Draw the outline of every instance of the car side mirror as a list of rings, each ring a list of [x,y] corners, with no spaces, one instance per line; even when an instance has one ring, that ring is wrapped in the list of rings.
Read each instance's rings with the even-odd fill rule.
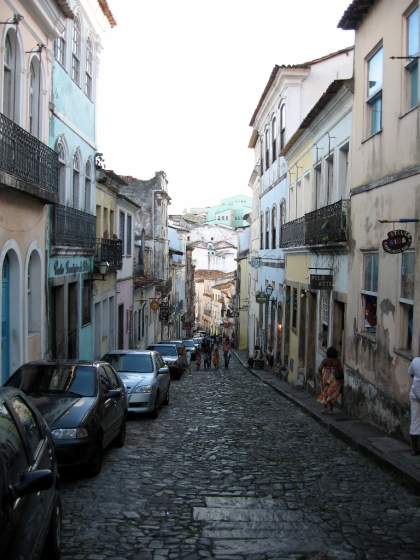
[[[118,389],[111,389],[107,391],[105,395],[107,399],[108,398],[120,398],[122,394],[122,392],[121,388],[116,388]]]
[[[25,473],[21,478],[20,482],[12,486],[11,488],[13,499],[17,499],[26,495],[34,493],[51,488],[53,484],[54,480],[52,471],[48,469],[43,469]]]
[[[166,365],[165,367],[161,367],[158,371],[159,374],[165,374],[169,373],[169,369]]]

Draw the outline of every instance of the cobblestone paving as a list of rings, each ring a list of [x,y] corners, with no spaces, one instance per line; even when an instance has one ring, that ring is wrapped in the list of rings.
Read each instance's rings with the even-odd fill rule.
[[[420,559],[420,499],[400,484],[393,476],[330,434],[312,419],[255,378],[235,362],[229,371],[195,372],[172,384],[171,404],[162,410],[158,419],[136,418],[129,421],[127,444],[123,449],[112,449],[107,453],[103,471],[96,479],[65,480],[62,490],[64,515],[63,560],[170,560],[175,559],[198,560],[207,558],[269,560],[334,560],[405,560]]]

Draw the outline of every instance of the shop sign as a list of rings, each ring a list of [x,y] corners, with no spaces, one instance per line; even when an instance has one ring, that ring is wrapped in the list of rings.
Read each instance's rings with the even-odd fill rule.
[[[267,303],[268,299],[268,297],[266,293],[264,292],[257,292],[256,295],[256,302],[262,304],[263,304]]]
[[[412,242],[412,238],[411,234],[407,231],[398,229],[390,231],[387,235],[387,239],[385,239],[382,243],[383,248],[385,252],[393,254],[401,253],[405,251],[410,248]]]
[[[159,302],[156,300],[152,300],[150,304],[150,307],[152,311],[156,311],[159,310],[160,306]]]
[[[71,275],[83,273],[87,273],[91,272],[92,267],[93,259],[67,259],[69,258],[54,258],[50,260],[49,269],[50,277],[55,277],[67,275]]]
[[[333,275],[326,275],[310,274],[310,290],[331,290],[333,287]]]

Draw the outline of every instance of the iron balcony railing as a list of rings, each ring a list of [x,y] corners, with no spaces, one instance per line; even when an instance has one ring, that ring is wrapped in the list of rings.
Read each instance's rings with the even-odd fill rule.
[[[338,202],[325,206],[305,215],[305,245],[313,246],[314,245],[325,245],[344,242],[347,240],[347,216],[348,200],[340,200]]]
[[[294,220],[286,223],[281,226],[281,232],[280,247],[286,248],[289,247],[303,246],[305,244],[304,221],[304,216]]]
[[[114,239],[98,238],[96,241],[96,250],[95,261],[98,265],[102,262],[107,262],[109,265],[109,272],[114,272],[122,269],[122,255],[123,253],[122,240],[118,239]]]
[[[96,218],[95,216],[69,206],[57,205],[52,208],[53,215],[52,224],[52,242],[54,246],[61,246],[66,247],[79,248],[91,254],[95,254],[96,238]]]
[[[45,144],[0,112],[0,169],[27,184],[21,188],[33,195],[53,202],[57,202],[59,187],[59,163],[57,153]]]

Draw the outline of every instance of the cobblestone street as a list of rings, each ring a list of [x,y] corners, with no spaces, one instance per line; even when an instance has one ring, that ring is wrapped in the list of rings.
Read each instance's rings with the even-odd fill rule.
[[[189,374],[180,381],[172,383],[170,405],[162,409],[159,418],[130,418],[126,447],[107,451],[102,473],[95,479],[65,480],[62,485],[64,519],[63,540],[63,560],[149,560],[218,558],[346,560],[393,559],[409,560],[420,558],[420,499],[400,484],[396,478],[330,434],[311,418],[250,374],[235,361],[233,369]]]

